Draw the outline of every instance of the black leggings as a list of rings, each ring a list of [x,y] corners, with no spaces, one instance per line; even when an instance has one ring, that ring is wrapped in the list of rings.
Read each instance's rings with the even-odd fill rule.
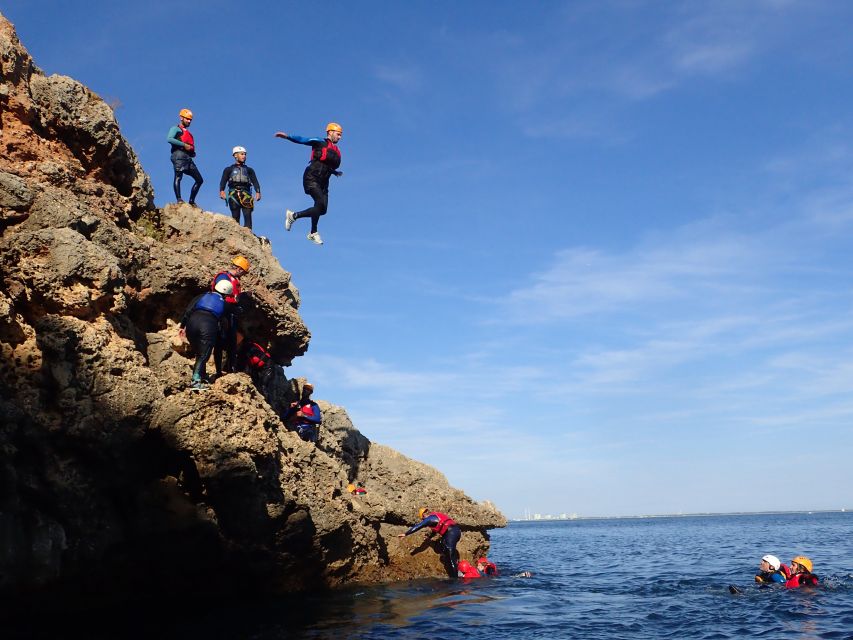
[[[311,233],[316,233],[319,217],[323,215],[327,212],[328,202],[328,187],[324,188],[317,184],[309,183],[304,186],[305,193],[312,197],[314,201],[314,206],[294,214],[294,219],[309,217],[311,218]]]
[[[447,553],[450,564],[455,573],[458,569],[458,554],[456,550],[456,547],[461,537],[461,528],[457,525],[451,525],[447,530],[442,537],[441,542]]]
[[[177,200],[182,200],[181,195],[181,181],[183,174],[187,174],[194,179],[194,183],[191,189],[189,200],[190,203],[194,205],[196,196],[203,182],[203,179],[198,169],[190,158],[188,162],[177,162],[173,161],[174,169],[174,179],[173,186],[175,194]]]
[[[244,226],[249,229],[252,230],[252,213],[253,209],[242,207],[238,200],[237,202],[236,197],[228,197],[228,205],[234,220],[239,224],[241,211],[243,212]]]
[[[218,319],[212,314],[203,310],[193,311],[186,325],[186,335],[196,356],[192,378],[193,382],[207,379],[206,365],[219,341],[220,328]],[[221,371],[221,350],[219,358],[215,361],[217,372]]]

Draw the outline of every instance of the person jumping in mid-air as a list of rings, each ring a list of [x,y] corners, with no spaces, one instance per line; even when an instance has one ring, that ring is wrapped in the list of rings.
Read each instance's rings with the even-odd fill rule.
[[[195,141],[189,130],[193,117],[192,111],[185,108],[180,110],[179,115],[180,120],[178,125],[171,127],[167,135],[167,140],[171,146],[171,159],[174,169],[174,176],[173,185],[176,201],[180,204],[184,202],[181,196],[181,182],[183,174],[187,174],[195,180],[190,192],[189,204],[196,207],[195,198],[203,182],[203,179],[193,159],[196,155]]]
[[[305,217],[311,218],[311,231],[306,238],[321,246],[324,242],[317,230],[319,217],[327,213],[329,180],[331,175],[342,176],[343,172],[338,170],[341,163],[341,154],[337,144],[342,136],[342,127],[333,121],[326,126],[326,138],[309,138],[278,132],[274,136],[312,147],[310,162],[303,173],[303,186],[305,193],[314,200],[313,206],[296,213],[288,209],[286,213],[285,227],[289,232],[294,220]]]

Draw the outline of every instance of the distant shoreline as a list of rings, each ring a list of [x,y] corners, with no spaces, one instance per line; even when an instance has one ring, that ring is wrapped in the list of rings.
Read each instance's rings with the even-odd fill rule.
[[[558,517],[520,519],[516,518],[507,519],[509,523],[539,523],[587,520],[611,520],[634,519],[673,518],[696,517],[731,516],[778,515],[805,514],[805,515],[831,513],[853,513],[853,509],[845,508],[838,509],[824,509],[777,511],[720,512],[704,512],[669,514],[629,515],[621,516],[588,516]]]

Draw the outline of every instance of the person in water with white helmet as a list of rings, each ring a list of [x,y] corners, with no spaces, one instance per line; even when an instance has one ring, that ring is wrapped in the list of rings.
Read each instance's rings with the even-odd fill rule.
[[[770,554],[762,556],[759,567],[759,572],[755,577],[755,582],[760,583],[785,583],[789,577],[789,571],[788,567],[781,563],[779,558]]]
[[[261,201],[261,189],[254,170],[246,164],[247,150],[241,146],[235,146],[231,151],[236,162],[224,169],[220,182],[219,189],[220,198],[226,200],[234,220],[239,224],[241,211],[243,215],[244,225],[248,229],[252,230],[252,213],[255,201]],[[252,187],[255,191],[253,201]]]
[[[326,138],[309,138],[285,133],[280,131],[275,133],[276,137],[312,147],[310,161],[303,174],[303,191],[314,200],[313,206],[297,213],[286,209],[285,220],[285,227],[289,232],[294,221],[306,217],[311,219],[311,230],[307,238],[316,244],[322,245],[323,241],[317,230],[319,218],[327,212],[329,179],[332,174],[339,177],[344,173],[338,170],[341,163],[341,153],[337,144],[342,136],[342,127],[339,123],[331,122],[326,126]]]

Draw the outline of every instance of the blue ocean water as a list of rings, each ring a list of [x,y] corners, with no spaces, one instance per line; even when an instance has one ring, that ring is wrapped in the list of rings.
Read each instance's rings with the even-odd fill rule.
[[[493,531],[491,559],[502,569],[501,577],[468,581],[413,580],[408,583],[250,602],[208,602],[206,607],[192,606],[185,617],[162,621],[155,610],[138,617],[116,637],[136,637],[131,631],[163,637],[271,640],[287,638],[476,638],[560,638],[597,639],[684,638],[711,639],[760,638],[826,638],[853,639],[853,513],[796,514],[651,518],[510,523],[506,529]],[[760,588],[752,581],[761,555],[773,553],[787,563],[794,555],[810,555],[823,585],[813,589]],[[741,586],[742,595],[731,595],[729,584]],[[533,577],[511,577],[521,571],[532,571]]]
[[[794,514],[652,518],[511,523],[506,529],[493,531],[491,559],[502,569],[502,577],[467,582],[419,581],[384,587],[354,590],[305,599],[280,620],[266,609],[254,629],[241,614],[243,637],[261,640],[292,637],[319,638],[587,638],[591,639],[686,638],[724,639],[745,638],[853,638],[853,513]],[[815,589],[758,588],[753,579],[761,555],[773,553],[787,563],[794,555],[810,555],[824,584]],[[728,584],[741,585],[743,595],[731,595]],[[535,573],[531,578],[510,577],[526,569]]]

